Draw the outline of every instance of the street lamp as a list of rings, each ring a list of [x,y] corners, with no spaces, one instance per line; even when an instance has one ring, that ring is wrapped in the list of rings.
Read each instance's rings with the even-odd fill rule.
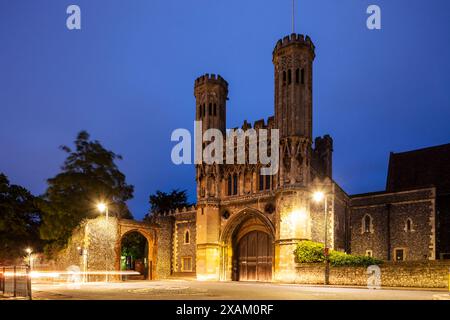
[[[106,219],[108,219],[109,213],[108,207],[105,203],[101,202],[97,204],[97,210],[98,208],[99,212],[107,214],[106,215]]]
[[[321,203],[324,199],[324,220],[325,218],[324,227],[324,252],[326,265],[325,266],[325,278],[324,283],[325,285],[329,284],[329,270],[330,264],[329,257],[329,253],[327,232],[328,228],[327,205],[327,198],[325,194],[321,191],[318,191],[313,193],[313,200],[317,203]]]
[[[33,252],[31,248],[29,247],[24,250],[27,252],[28,256],[28,263],[31,270],[32,264],[32,252]]]
[[[106,233],[108,233],[108,219],[109,213],[107,204],[103,203],[105,202],[101,202],[97,204],[97,208],[101,213],[105,213],[106,219]],[[108,267],[108,256],[106,248],[107,248],[107,244],[105,247],[105,274],[106,272],[105,279],[107,283],[108,281],[108,275],[107,271]]]

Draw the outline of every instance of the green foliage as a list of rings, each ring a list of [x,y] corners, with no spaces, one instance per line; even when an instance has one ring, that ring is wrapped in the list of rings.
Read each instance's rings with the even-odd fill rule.
[[[296,262],[301,263],[319,263],[325,261],[324,244],[311,241],[301,241],[297,246],[294,252]],[[331,250],[329,252],[329,261],[332,266],[360,266],[379,265],[383,261],[372,257],[352,255],[337,251]]]
[[[155,194],[149,196],[150,213],[146,215],[145,219],[148,219],[152,213],[158,213],[167,212],[171,210],[179,209],[183,207],[188,207],[192,204],[188,203],[186,190],[180,190],[175,189],[168,193],[157,190]]]
[[[296,259],[297,263],[313,263],[325,261],[324,250],[324,244],[318,243],[311,241],[301,241],[297,246],[294,252]]]
[[[34,200],[34,196],[27,190],[21,186],[11,185],[8,179],[4,174],[0,173],[0,264],[15,263],[16,260],[26,255],[24,248],[31,247],[35,253],[40,250],[42,246],[42,242],[39,237],[39,227],[41,219],[41,213],[35,205]]]
[[[107,150],[97,140],[91,141],[87,132],[81,131],[75,141],[75,148],[73,152],[67,145],[60,148],[68,154],[59,174],[48,180],[48,187],[45,194],[36,202],[43,213],[40,232],[42,239],[52,240],[52,250],[65,245],[73,230],[84,218],[95,218],[100,214],[95,206],[99,201],[107,203],[110,215],[122,218],[133,218],[125,202],[133,197],[133,186],[126,184],[125,176],[118,168],[115,161],[121,160],[121,156]]]
[[[132,232],[123,237],[121,244],[121,256],[128,256],[133,257],[134,260],[144,258],[147,256],[147,241],[144,236],[137,232]]]

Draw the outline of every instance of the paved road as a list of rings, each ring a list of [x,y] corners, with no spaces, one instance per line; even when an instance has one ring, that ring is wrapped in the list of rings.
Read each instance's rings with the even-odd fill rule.
[[[65,284],[33,284],[33,299],[55,299],[60,300],[85,299],[94,300],[98,299],[145,300],[171,299],[188,300],[206,299],[221,300],[244,300],[248,299],[263,300],[325,300],[329,299],[362,300],[370,299],[395,300],[399,299],[414,300],[433,300],[438,296],[447,295],[447,292],[426,290],[382,289],[377,290],[362,288],[348,288],[316,286],[310,286],[286,284],[238,282],[205,282],[181,280],[169,280],[165,281],[137,281],[110,283],[90,283],[77,286]]]

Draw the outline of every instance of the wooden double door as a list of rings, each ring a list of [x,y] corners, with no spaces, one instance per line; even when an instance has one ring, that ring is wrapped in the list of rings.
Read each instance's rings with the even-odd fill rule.
[[[242,237],[239,241],[237,247],[237,280],[242,281],[271,281],[272,279],[273,245],[273,238],[268,234],[261,231],[251,231]]]

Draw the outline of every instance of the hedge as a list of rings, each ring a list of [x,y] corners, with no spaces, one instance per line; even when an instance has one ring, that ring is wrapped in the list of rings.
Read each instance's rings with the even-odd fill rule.
[[[325,261],[324,248],[324,244],[311,241],[301,241],[297,246],[294,252],[296,262],[301,263],[319,263]],[[337,251],[331,250],[330,249],[329,254],[330,265],[335,266],[362,266],[377,265],[382,264],[382,260],[371,257],[365,256],[352,255]]]

